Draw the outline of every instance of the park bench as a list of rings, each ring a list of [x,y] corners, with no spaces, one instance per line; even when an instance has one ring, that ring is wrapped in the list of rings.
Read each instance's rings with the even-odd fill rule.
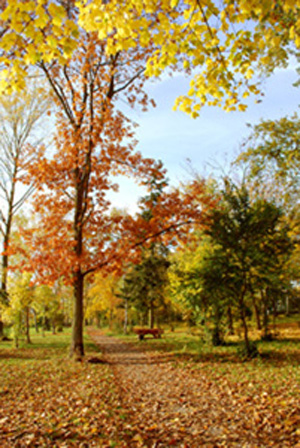
[[[163,335],[163,330],[158,328],[148,329],[140,328],[132,330],[138,335],[139,339],[139,340],[143,340],[145,336],[145,335],[149,334],[153,336],[155,338],[161,338],[162,333]]]

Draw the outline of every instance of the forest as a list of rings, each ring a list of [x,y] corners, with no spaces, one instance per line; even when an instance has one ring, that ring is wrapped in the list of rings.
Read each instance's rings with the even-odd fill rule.
[[[252,124],[238,155],[231,160],[229,171],[204,174],[191,164],[188,177],[174,186],[162,161],[147,157],[137,150],[136,124],[120,103],[144,114],[155,105],[148,91],[149,82],[179,73],[190,80],[189,90],[176,99],[174,108],[201,122],[202,107],[220,107],[227,113],[247,110],[249,97],[263,102],[263,79],[292,66],[298,71],[300,36],[299,1],[254,1],[170,0],[103,1],[45,0],[3,0],[0,4],[0,118],[0,233],[1,237],[0,342],[1,401],[0,438],[2,447],[139,447],[300,446],[299,370],[300,352],[300,292],[299,257],[300,215],[299,208],[300,120],[297,113],[272,120],[266,117]],[[122,178],[131,178],[142,191],[135,212],[112,202],[110,194],[122,190]]]

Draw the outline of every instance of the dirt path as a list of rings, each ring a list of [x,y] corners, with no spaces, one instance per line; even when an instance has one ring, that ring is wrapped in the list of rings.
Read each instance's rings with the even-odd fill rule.
[[[180,447],[184,448],[212,447],[260,447],[300,447],[295,440],[282,433],[280,425],[280,415],[277,428],[275,422],[268,419],[268,407],[263,408],[259,402],[259,415],[255,396],[247,402],[240,401],[234,390],[219,387],[217,383],[212,381],[200,370],[194,371],[177,366],[173,358],[165,354],[150,352],[145,353],[133,345],[104,335],[96,330],[91,330],[89,334],[100,348],[106,361],[111,364],[120,393],[122,403],[129,413],[128,433],[132,432],[128,447]]]

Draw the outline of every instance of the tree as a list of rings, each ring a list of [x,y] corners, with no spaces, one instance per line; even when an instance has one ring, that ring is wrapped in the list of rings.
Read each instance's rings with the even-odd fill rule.
[[[79,12],[79,20],[74,19],[74,0],[53,2],[48,0],[42,0],[37,3],[30,1],[22,2],[21,7],[17,2],[9,1],[2,4],[1,45],[2,52],[0,62],[6,66],[2,73],[2,83],[4,87],[22,87],[24,77],[27,67],[39,61],[48,62],[58,58],[64,63],[76,49],[79,32],[83,28],[90,32],[97,32],[100,40],[107,39],[107,55],[114,56],[123,50],[127,51],[138,46],[145,48],[154,45],[154,51],[146,64],[148,76],[158,75],[169,67],[171,71],[179,65],[188,75],[195,67],[196,73],[192,79],[189,93],[178,100],[178,106],[195,117],[202,105],[222,105],[226,110],[245,109],[244,98],[251,94],[261,95],[261,90],[254,75],[259,72],[270,74],[276,67],[287,67],[289,56],[300,46],[299,3],[290,0],[279,2],[254,0],[250,3],[243,0],[237,0],[234,4],[229,0],[217,4],[211,0],[164,0],[158,3],[150,1],[138,0],[134,2],[114,0],[107,2],[97,0],[76,2]]]
[[[278,203],[284,205],[285,208],[291,211],[295,208],[299,196],[300,182],[299,174],[300,162],[299,154],[300,134],[299,130],[300,126],[300,121],[296,113],[291,117],[284,117],[277,120],[263,120],[258,124],[251,127],[251,134],[244,144],[244,149],[238,157],[235,163],[240,165],[247,164],[250,170],[249,177],[254,185],[254,188],[259,191],[261,195],[269,191],[269,195],[276,196]],[[263,188],[258,187],[263,184]]]
[[[3,309],[3,315],[4,321],[12,325],[15,343],[16,347],[18,347],[19,339],[21,334],[25,332],[27,344],[31,342],[30,337],[30,324],[29,319],[30,307],[34,299],[34,293],[31,284],[31,274],[27,272],[24,272],[15,278],[13,283],[10,287],[10,306]]]
[[[247,166],[247,182],[251,187],[252,193],[269,200],[271,199],[284,209],[285,213],[284,218],[290,227],[290,235],[295,245],[294,249],[288,264],[288,270],[286,270],[285,277],[289,276],[291,280],[298,281],[299,277],[299,207],[300,181],[299,174],[300,162],[299,153],[300,135],[299,131],[300,123],[298,115],[295,114],[290,117],[284,117],[277,120],[261,120],[261,122],[251,127],[251,134],[244,144],[244,149],[235,162],[238,166]]]
[[[43,132],[41,132],[41,121],[50,105],[49,97],[43,88],[36,88],[32,83],[28,85],[28,90],[22,94],[4,95],[0,98],[0,117],[2,124],[0,135],[0,198],[1,202],[0,221],[0,231],[3,238],[3,246],[1,264],[1,288],[2,294],[7,302],[7,280],[9,256],[9,248],[13,219],[15,215],[20,209],[33,191],[33,184],[22,188],[22,178],[26,172],[26,166],[32,162],[32,154],[29,150],[30,146],[37,146],[43,142]],[[0,334],[3,332],[2,326],[0,326]]]
[[[161,245],[157,243],[153,243],[149,249],[143,251],[142,258],[139,264],[133,265],[128,271],[123,280],[123,287],[121,290],[121,296],[135,306],[137,310],[141,312],[144,317],[144,323],[148,321],[150,328],[154,328],[155,318],[155,310],[163,305],[165,300],[165,290],[167,283],[167,270],[169,266],[169,262],[166,257],[167,253],[166,249]]]
[[[100,326],[101,317],[105,317],[107,319],[110,330],[112,327],[113,319],[117,314],[118,308],[121,304],[121,300],[118,296],[118,286],[119,278],[112,274],[105,276],[100,272],[95,275],[94,280],[88,290],[86,302],[85,318],[96,318],[98,326]]]
[[[17,84],[22,81],[24,62],[37,65],[49,81],[58,108],[56,144],[56,153],[51,154],[51,160],[42,155],[29,173],[37,182],[39,193],[35,200],[36,209],[43,213],[43,219],[39,226],[44,232],[32,238],[33,251],[32,270],[38,270],[41,277],[55,278],[62,276],[74,286],[74,314],[71,353],[81,356],[83,352],[83,300],[84,280],[87,275],[109,264],[116,256],[116,249],[123,254],[168,230],[179,228],[173,216],[181,216],[185,224],[191,221],[191,216],[201,212],[187,205],[192,199],[192,192],[184,198],[185,208],[184,213],[180,208],[181,200],[178,191],[164,197],[164,204],[170,207],[163,212],[160,227],[157,217],[141,226],[149,231],[140,238],[135,237],[137,221],[128,217],[108,216],[109,203],[106,198],[106,192],[111,188],[116,188],[110,177],[115,174],[134,175],[142,183],[155,176],[162,179],[165,174],[161,165],[134,152],[133,129],[128,119],[114,106],[114,101],[123,93],[131,106],[140,104],[144,109],[147,105],[147,97],[142,88],[145,79],[144,72],[146,62],[154,47],[137,45],[124,51],[111,52],[112,39],[100,40],[96,32],[85,32],[83,28],[78,28],[78,10],[71,1],[62,4],[42,3],[36,8],[29,2],[16,11],[12,2],[1,17],[4,21],[4,53],[15,62],[10,85],[14,84],[14,73],[19,74]],[[19,54],[16,49],[22,41],[23,55]],[[163,201],[156,208],[163,211]],[[17,32],[19,41],[13,40]],[[194,189],[202,190],[200,184]],[[9,72],[3,72],[4,79]]]
[[[230,310],[232,303],[230,298],[231,294],[227,287],[227,282],[224,275],[224,271],[215,259],[216,247],[213,241],[202,232],[196,231],[189,242],[181,247],[180,250],[173,254],[171,258],[171,266],[169,271],[170,291],[172,299],[175,303],[181,304],[183,312],[188,320],[190,320],[197,325],[202,324],[212,324],[213,326],[211,333],[212,337],[212,341],[214,345],[220,345],[223,341],[222,328],[226,311]]]
[[[288,233],[288,228],[281,220],[282,212],[276,205],[263,199],[257,199],[252,202],[245,185],[238,187],[225,179],[225,188],[223,192],[223,199],[221,208],[212,212],[211,217],[211,224],[204,232],[210,236],[216,248],[211,258],[222,274],[219,281],[222,286],[227,290],[238,309],[244,333],[244,340],[247,354],[251,356],[252,350],[248,335],[247,316],[247,308],[249,299],[256,290],[263,292],[276,284],[281,285],[282,281],[283,263],[288,259],[292,246]],[[269,304],[265,303],[266,310]]]

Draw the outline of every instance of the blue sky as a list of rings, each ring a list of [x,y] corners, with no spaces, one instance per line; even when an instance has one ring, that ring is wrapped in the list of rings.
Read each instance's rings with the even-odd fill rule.
[[[181,94],[186,93],[188,86],[188,80],[182,76],[177,76],[161,81],[149,82],[148,87],[149,96],[155,99],[157,107],[145,113],[131,110],[130,115],[139,125],[137,136],[139,141],[138,148],[145,156],[162,160],[168,171],[168,176],[172,185],[176,185],[181,180],[188,178],[186,167],[186,158],[190,159],[195,169],[201,173],[209,173],[210,165],[223,166],[234,159],[244,138],[250,134],[246,123],[257,124],[261,118],[274,119],[289,115],[298,110],[299,98],[299,90],[291,85],[298,79],[294,68],[277,70],[265,83],[264,88],[265,96],[263,102],[256,104],[253,97],[249,99],[247,112],[233,112],[227,113],[219,108],[205,107],[201,112],[200,117],[194,120],[182,112],[172,110],[175,98]],[[133,182],[129,180],[122,180],[119,195],[112,195],[114,205],[134,210],[136,199],[143,194],[135,188]]]

